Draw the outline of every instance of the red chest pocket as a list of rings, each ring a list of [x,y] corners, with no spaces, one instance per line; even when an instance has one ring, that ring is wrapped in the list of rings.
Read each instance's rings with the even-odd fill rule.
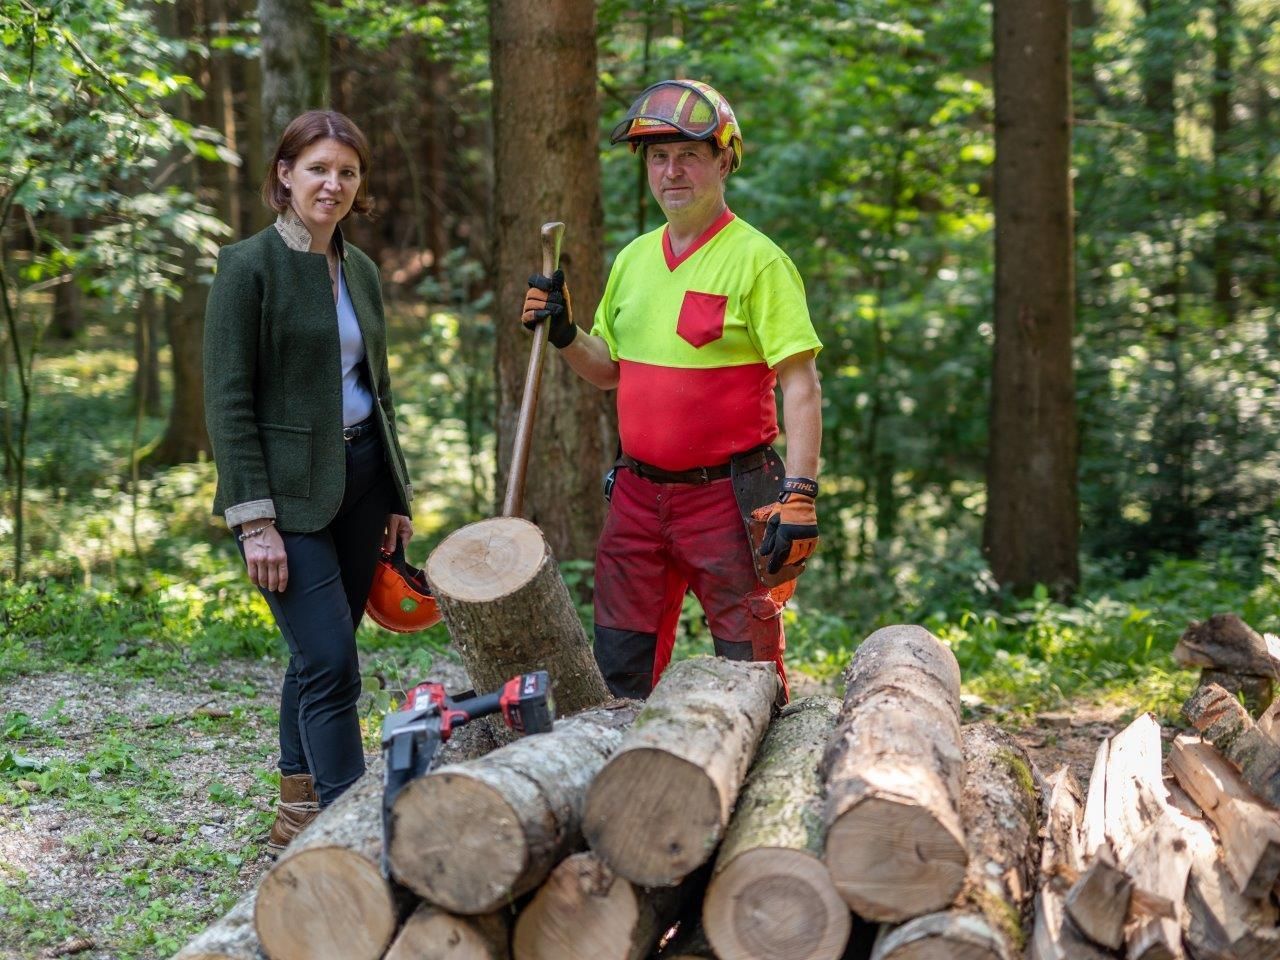
[[[720,338],[723,334],[727,301],[727,296],[689,290],[685,294],[677,324],[677,334],[697,349]]]

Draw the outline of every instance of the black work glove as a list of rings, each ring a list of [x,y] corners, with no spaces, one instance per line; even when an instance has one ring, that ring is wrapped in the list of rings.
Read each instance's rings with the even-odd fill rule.
[[[533,274],[529,280],[529,289],[525,298],[521,320],[526,329],[532,330],[544,319],[549,323],[548,340],[555,348],[562,349],[570,344],[577,335],[578,329],[572,318],[571,300],[562,269],[557,271],[550,277],[540,274]]]
[[[781,494],[775,503],[754,511],[753,518],[766,522],[766,529],[759,551],[760,556],[769,558],[767,569],[769,573],[777,573],[784,564],[802,564],[816,550],[819,540],[815,500],[818,490],[817,482],[809,478],[789,477],[784,480]]]

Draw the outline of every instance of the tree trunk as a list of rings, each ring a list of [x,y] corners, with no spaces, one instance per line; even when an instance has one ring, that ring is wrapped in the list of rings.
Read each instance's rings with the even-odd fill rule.
[[[581,812],[588,785],[616,748],[639,706],[628,702],[619,709],[596,709],[558,723],[551,732],[522,739],[466,764],[446,766],[407,784],[396,797],[390,824],[390,860],[393,876],[426,900],[456,914],[488,913],[536,887],[566,855],[582,845]]]
[[[498,489],[500,498],[510,468],[511,446],[529,353],[529,340],[516,322],[529,276],[540,268],[539,227],[544,221],[563,220],[567,226],[561,261],[572,289],[575,320],[588,330],[603,287],[603,224],[598,147],[595,5],[591,0],[495,0],[489,7],[495,173],[494,196],[494,279],[496,335]],[[524,515],[542,528],[556,556],[563,560],[592,558],[606,507],[600,492],[601,479],[614,454],[611,399],[577,377],[562,359],[553,356],[546,361],[533,442],[537,466],[527,480]]]
[[[467,917],[454,916],[427,904],[421,904],[400,929],[384,960],[511,960],[509,941],[511,920],[509,910],[500,910],[479,916]]]
[[[1214,274],[1214,302],[1221,323],[1228,324],[1234,320],[1238,294],[1234,267],[1234,179],[1231,167],[1231,141],[1232,131],[1231,98],[1233,86],[1233,51],[1235,40],[1235,16],[1234,0],[1214,0],[1213,77],[1211,99],[1213,140],[1212,151],[1214,206],[1221,219],[1215,229],[1211,256]]]
[[[329,101],[329,65],[327,32],[317,17],[311,0],[258,0],[257,12],[261,35],[261,93],[263,140],[269,155],[289,122],[304,111],[325,108]]]
[[[946,907],[962,886],[967,856],[959,810],[964,771],[959,722],[960,673],[951,651],[922,627],[898,625],[877,630],[857,650],[847,674],[848,686],[836,729],[822,763],[826,792],[825,821],[829,827],[825,857],[832,878],[845,901],[865,919],[896,922]]]
[[[724,831],[749,766],[769,722],[779,683],[772,663],[740,662],[711,657],[697,657],[674,664],[666,671],[616,753],[595,778],[587,793],[583,831],[592,849],[618,874],[642,886],[673,886],[710,858]]]
[[[411,903],[405,893],[383,878],[380,871],[382,778],[380,769],[370,770],[294,841],[261,880],[254,914],[256,930],[264,952],[275,960],[380,960]]]
[[[843,953],[850,934],[850,911],[835,888],[822,858],[826,831],[822,819],[822,783],[817,768],[834,726],[840,702],[829,698],[808,698],[789,705],[771,725],[758,752],[718,855],[703,907],[703,926],[713,947],[724,957],[785,957],[789,960],[837,960]]]
[[[593,852],[582,852],[569,857],[558,866],[518,918],[513,944],[515,960],[643,960],[674,922],[683,904],[699,891],[701,873],[677,886],[644,889],[618,875]]]
[[[1208,741],[1212,742],[1241,773],[1244,781],[1258,796],[1274,807],[1280,807],[1280,744],[1256,727],[1248,713],[1232,696],[1215,683],[1198,689],[1183,706],[1183,715]]]
[[[136,364],[133,391],[135,404],[146,416],[155,417],[161,414],[159,364],[159,329],[158,316],[164,308],[163,298],[159,292],[145,289],[140,295],[134,331],[135,335],[135,360]]]
[[[1068,768],[1064,766],[1046,778],[1045,788],[1039,887],[1035,903],[1035,921],[1030,950],[1030,960],[1102,960],[1111,955],[1091,945],[1067,916],[1064,896],[1055,884],[1055,879],[1063,868],[1079,873],[1084,863],[1081,833],[1081,790]]]
[[[1265,899],[1280,877],[1280,813],[1259,803],[1243,782],[1238,772],[1209,745],[1198,739],[1183,735],[1176,739],[1169,755],[1169,767],[1181,785],[1217,828],[1226,866],[1239,891],[1245,896],[1254,899]]]
[[[541,669],[548,670],[558,708],[567,715],[603,702],[609,697],[580,620],[552,554],[539,528],[517,517],[500,517],[471,524],[450,535],[431,553],[425,569],[456,647],[477,691],[495,690],[514,675]]]
[[[256,887],[247,893],[219,920],[208,927],[174,956],[172,960],[266,960],[266,955],[262,952],[253,920],[255,903],[258,891]]]
[[[1066,0],[1029,4],[1011,0],[997,0],[994,11],[996,130],[995,191],[996,236],[995,348],[992,374],[984,549],[997,582],[1022,593],[1045,583],[1057,597],[1069,597],[1079,583],[1078,547],[1077,430],[1072,344],[1074,323],[1073,224],[1070,171],[1071,105],[1069,74],[1069,13]]]
[[[1020,919],[1026,899],[1032,892],[1037,860],[1037,802],[1031,760],[1014,740],[992,725],[980,724],[964,728],[963,739],[966,762],[962,809],[969,857],[964,886],[955,904],[948,911],[917,917],[892,930],[886,928],[876,945],[871,960],[925,960],[939,956],[964,960],[1016,960],[1024,940]]]

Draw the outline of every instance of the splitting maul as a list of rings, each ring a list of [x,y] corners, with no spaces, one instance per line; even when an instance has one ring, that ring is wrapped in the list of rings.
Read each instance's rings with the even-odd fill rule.
[[[554,705],[547,671],[537,671],[512,678],[495,692],[455,700],[446,695],[443,684],[429,682],[420,684],[409,691],[401,710],[386,715],[381,728],[384,765],[382,874],[390,880],[389,854],[392,828],[391,811],[397,795],[410,781],[427,773],[440,746],[448,740],[455,729],[473,720],[500,712],[506,726],[521,735],[551,731],[554,720]]]

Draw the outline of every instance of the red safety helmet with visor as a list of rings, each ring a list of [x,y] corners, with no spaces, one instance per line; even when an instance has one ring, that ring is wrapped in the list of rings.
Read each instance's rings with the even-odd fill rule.
[[[741,164],[743,143],[739,127],[730,104],[710,84],[689,80],[665,80],[650,86],[632,104],[626,116],[611,132],[610,143],[629,142],[633,152],[645,143],[656,143],[677,140],[710,141],[721,149],[731,149],[733,156],[731,170],[736,170]]]

